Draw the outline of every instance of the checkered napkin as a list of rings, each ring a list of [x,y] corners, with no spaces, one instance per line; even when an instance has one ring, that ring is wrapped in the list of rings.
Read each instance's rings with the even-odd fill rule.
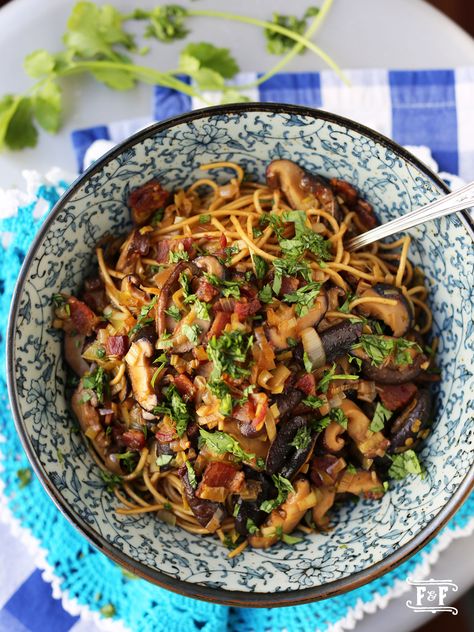
[[[454,70],[422,70],[414,71],[360,70],[347,71],[351,86],[346,88],[331,72],[288,74],[279,74],[257,88],[247,91],[247,95],[252,101],[294,103],[328,110],[363,123],[415,150],[421,159],[435,169],[437,163],[440,171],[458,175],[467,180],[474,180],[474,68],[462,68]],[[124,629],[120,621],[104,621],[81,610],[82,618],[70,614],[65,610],[73,611],[58,586],[53,584],[54,599],[50,584],[44,580],[36,565],[43,566],[38,559],[33,560],[24,541],[20,542],[13,537],[6,526],[0,523],[0,632],[94,632],[99,628]],[[117,143],[150,123],[203,106],[203,102],[166,88],[155,87],[151,116],[140,119],[103,124],[72,133],[72,140],[80,171]],[[362,614],[355,613],[351,621],[333,622],[332,631],[352,627]],[[245,84],[255,80],[259,76],[256,72],[238,75],[234,83]],[[218,95],[206,94],[207,101],[218,103]],[[383,608],[388,600],[385,595],[376,602]],[[452,186],[456,186],[455,177],[444,174]],[[455,538],[470,532],[462,533],[446,530]],[[296,632],[287,625],[288,632]]]

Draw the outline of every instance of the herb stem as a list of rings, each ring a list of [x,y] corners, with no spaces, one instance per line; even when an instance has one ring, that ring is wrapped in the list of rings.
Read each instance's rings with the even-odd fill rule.
[[[283,26],[255,18],[232,13],[212,10],[189,10],[187,15],[197,17],[211,17],[240,22],[256,26],[276,32],[289,38],[300,44],[313,52],[322,59],[333,70],[343,83],[349,86],[349,81],[334,60],[326,53],[316,45],[305,37]]]

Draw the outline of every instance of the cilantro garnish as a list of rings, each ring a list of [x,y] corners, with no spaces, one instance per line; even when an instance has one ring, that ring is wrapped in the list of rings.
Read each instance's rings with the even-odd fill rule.
[[[258,255],[252,255],[253,261],[255,268],[256,276],[258,280],[262,280],[265,276],[267,272],[268,268],[267,263],[263,258]]]
[[[220,401],[220,405],[219,412],[224,415],[228,415],[231,413],[233,405],[232,404],[232,399],[229,386],[225,382],[221,381],[209,381],[208,386],[211,391]]]
[[[271,284],[267,284],[263,286],[258,295],[260,300],[264,303],[268,303],[272,302],[273,298]]]
[[[296,537],[297,536],[292,536],[283,532],[283,526],[279,525],[275,527],[275,534],[278,538],[280,540],[289,545],[298,544],[296,543],[302,542],[302,538]]]
[[[423,476],[424,472],[416,454],[413,450],[407,450],[399,454],[391,455],[392,464],[388,472],[389,476],[395,479],[400,480],[411,474]]]
[[[137,458],[137,452],[127,451],[127,452],[115,455],[117,459],[121,461],[123,465],[127,472],[132,472],[136,466]]]
[[[149,318],[148,315],[149,313],[155,305],[158,299],[158,296],[154,296],[150,303],[147,305],[142,307],[136,323],[132,328],[129,333],[130,337],[137,332],[146,325],[153,322],[153,318]]]
[[[211,273],[205,273],[204,275],[209,282],[215,287],[219,288],[221,292],[224,297],[229,297],[240,298],[240,288],[242,284],[240,281],[228,281],[221,279],[215,275]]]
[[[260,221],[260,226],[270,225],[278,238],[280,239],[282,236],[284,225],[282,218],[278,215],[270,212],[261,216]]]
[[[210,222],[211,220],[211,215],[207,214],[203,214],[199,216],[199,224],[206,224]]]
[[[197,485],[197,480],[195,472],[193,467],[189,461],[186,461],[185,463],[187,470],[189,483],[193,489],[196,489]]]
[[[335,380],[357,380],[360,378],[356,375],[346,374],[335,374],[336,367],[336,363],[334,363],[331,369],[324,372],[323,376],[318,385],[317,390],[326,393],[328,389],[330,381]]]
[[[237,379],[250,375],[250,369],[248,368],[247,355],[253,343],[253,337],[238,330],[230,332],[225,332],[218,338],[214,337],[208,342],[207,353],[209,358],[213,363],[213,369],[210,378],[211,381],[218,380],[225,373],[231,377]],[[247,362],[247,366],[242,365]]]
[[[180,438],[184,434],[191,419],[186,404],[174,385],[173,383],[167,390],[164,396],[165,401],[157,405],[153,410],[153,414],[161,414],[168,415],[176,425],[176,431]]]
[[[274,12],[272,20],[274,24],[288,28],[294,32],[301,34],[306,30],[308,17],[316,16],[320,10],[316,7],[308,7],[301,18],[291,15],[284,15]],[[283,34],[265,29],[265,36],[267,41],[266,48],[269,53],[275,55],[282,55],[290,51],[294,44],[290,38]],[[303,54],[304,49],[301,49],[298,54]]]
[[[376,432],[383,430],[386,421],[390,419],[393,413],[382,405],[381,403],[377,403],[372,420],[369,427],[371,431]]]
[[[276,508],[280,506],[286,499],[289,494],[295,491],[291,483],[288,479],[284,477],[279,474],[275,475],[272,475],[273,482],[277,489],[278,493],[277,497],[274,499],[264,501],[260,506],[260,510],[270,513]]]
[[[104,400],[104,396],[107,397],[109,392],[109,377],[102,367],[99,367],[94,371],[83,376],[82,383],[84,388],[92,390],[96,393],[98,399],[101,404]]]
[[[183,250],[179,250],[175,251],[170,251],[169,254],[169,263],[177,263],[180,261],[189,261],[189,255],[187,251]]]
[[[303,279],[309,283],[311,280],[311,271],[307,263],[303,261],[299,261],[291,258],[286,258],[282,259],[276,259],[272,262],[275,270],[275,274],[272,288],[274,293],[276,294],[280,293],[283,276],[295,276],[300,275]]]
[[[155,462],[157,466],[162,467],[167,465],[173,460],[174,456],[172,455],[167,454],[163,454],[159,456],[158,456]]]
[[[307,448],[311,442],[311,434],[309,428],[306,426],[302,426],[304,427],[299,428],[293,439],[289,444],[297,449],[303,450]]]
[[[295,236],[290,239],[282,239],[279,241],[281,249],[285,255],[294,259],[301,257],[308,251],[312,253],[319,261],[329,260],[332,256],[330,251],[331,243],[306,225],[306,214],[302,211],[291,211],[283,215],[284,220],[288,222],[293,222],[295,226]]]
[[[311,282],[306,285],[298,289],[294,292],[284,295],[283,300],[284,302],[296,304],[295,311],[298,316],[301,316],[307,313],[309,309],[314,303],[320,291],[321,283],[315,282]]]
[[[238,459],[242,461],[250,461],[255,458],[255,454],[245,452],[236,439],[224,432],[219,431],[209,432],[202,428],[200,430],[200,435],[203,442],[210,450],[216,454],[222,454],[229,453],[234,455]]]
[[[311,373],[313,369],[312,361],[311,360],[308,355],[309,354],[305,351],[304,350],[303,357],[303,361],[304,367],[307,373]]]
[[[323,400],[317,397],[312,395],[308,395],[305,399],[302,400],[302,403],[307,406],[316,409],[320,408],[324,403]]]
[[[167,310],[166,308],[165,313],[172,317],[174,320],[179,321],[181,318],[181,313],[179,309],[176,305],[172,305]]]
[[[188,340],[194,344],[196,344],[199,342],[199,338],[202,332],[198,324],[189,325],[184,323],[181,328],[182,333],[188,338]]]
[[[105,488],[110,492],[114,490],[116,486],[122,484],[122,478],[119,476],[108,471],[100,470],[100,475],[102,479],[105,484]]]
[[[392,356],[395,364],[400,365],[413,364],[412,356],[408,353],[408,349],[413,348],[421,351],[420,347],[415,342],[409,341],[403,338],[393,338],[370,334],[363,334],[360,338],[359,342],[353,345],[352,349],[362,348],[364,352],[368,355],[371,360],[373,365],[378,366],[382,364],[389,356]]]
[[[336,422],[344,428],[347,429],[348,423],[348,419],[347,417],[341,408],[335,408],[331,410],[330,415],[331,419]]]
[[[246,528],[249,534],[252,535],[258,532],[258,528],[254,521],[250,518],[248,518],[246,522]]]

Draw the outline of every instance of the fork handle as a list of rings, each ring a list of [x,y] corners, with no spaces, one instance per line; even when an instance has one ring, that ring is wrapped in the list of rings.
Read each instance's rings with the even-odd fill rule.
[[[425,222],[462,210],[464,210],[474,205],[474,181],[463,187],[437,200],[403,215],[393,220],[355,237],[347,242],[346,247],[348,250],[353,251],[376,241],[413,227]]]

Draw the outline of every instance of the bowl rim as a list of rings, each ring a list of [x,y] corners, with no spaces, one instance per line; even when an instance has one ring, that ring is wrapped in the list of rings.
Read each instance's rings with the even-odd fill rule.
[[[345,578],[338,579],[315,587],[272,593],[235,591],[186,582],[149,567],[117,549],[75,513],[53,484],[35,452],[20,413],[18,402],[19,398],[14,377],[14,343],[19,304],[28,272],[39,246],[58,214],[82,185],[109,162],[128,149],[161,131],[214,115],[237,114],[256,112],[300,115],[340,125],[357,132],[391,150],[427,176],[430,181],[448,194],[449,189],[441,179],[409,151],[384,135],[348,118],[310,107],[278,103],[252,102],[217,106],[199,109],[152,124],[130,136],[110,150],[77,177],[56,203],[35,237],[24,260],[16,284],[11,304],[8,324],[6,346],[6,367],[8,392],[16,429],[31,465],[46,491],[61,512],[76,529],[96,548],[117,563],[140,577],[161,587],[186,596],[229,606],[250,607],[284,607],[308,603],[332,597],[350,591],[374,580],[397,567],[424,547],[441,529],[460,507],[474,487],[474,463],[447,503],[429,523],[407,543],[378,562]],[[474,222],[465,210],[457,215],[474,242]]]

